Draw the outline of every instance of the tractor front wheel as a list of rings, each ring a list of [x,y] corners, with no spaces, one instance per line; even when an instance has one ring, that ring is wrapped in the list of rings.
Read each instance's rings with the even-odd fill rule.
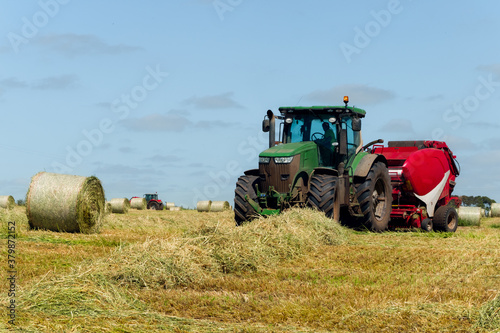
[[[245,222],[254,219],[258,215],[254,209],[245,198],[246,194],[250,198],[255,201],[257,200],[257,195],[254,187],[258,184],[259,177],[255,176],[245,176],[240,176],[236,184],[234,204],[235,221],[237,226],[238,226]]]
[[[310,189],[307,198],[307,205],[324,212],[326,216],[339,222],[340,210],[340,203],[337,197],[337,183],[338,177],[333,175],[319,174],[312,177],[310,181]]]
[[[436,210],[433,218],[434,228],[437,231],[451,232],[455,232],[457,228],[458,224],[458,216],[457,212],[454,207],[448,206],[441,206]]]
[[[364,182],[358,185],[356,189],[356,195],[361,211],[363,215],[360,219],[361,224],[372,231],[383,231],[387,229],[390,218],[390,214],[392,205],[392,191],[389,174],[386,166],[381,162],[375,162],[371,168]]]

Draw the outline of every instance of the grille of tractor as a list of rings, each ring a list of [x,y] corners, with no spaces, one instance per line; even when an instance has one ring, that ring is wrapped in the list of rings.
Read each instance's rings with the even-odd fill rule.
[[[269,186],[273,186],[275,190],[281,193],[289,192],[289,186],[292,182],[295,176],[299,169],[300,163],[300,156],[294,156],[293,161],[288,164],[276,164],[273,157],[268,164],[259,163],[259,170],[261,181],[261,191],[268,191]]]

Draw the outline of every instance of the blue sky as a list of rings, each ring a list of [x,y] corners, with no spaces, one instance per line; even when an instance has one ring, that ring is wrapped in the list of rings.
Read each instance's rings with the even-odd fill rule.
[[[284,105],[303,105],[342,104],[343,95],[350,95],[351,104],[367,110],[362,132],[365,142],[380,138],[386,140],[436,139],[446,141],[457,156],[463,173],[458,177],[455,195],[485,195],[499,201],[500,126],[500,46],[498,42],[500,2],[484,1],[429,2],[405,0],[345,2],[328,0],[304,1],[221,0],[150,1],[88,1],[65,0],[12,1],[0,0],[0,88],[1,132],[0,194],[24,199],[32,176],[41,170],[99,177],[102,182],[108,199],[157,192],[162,200],[189,207],[204,199],[233,201],[235,182],[242,171],[257,167],[257,154],[266,148],[267,138],[260,130],[265,111]]]

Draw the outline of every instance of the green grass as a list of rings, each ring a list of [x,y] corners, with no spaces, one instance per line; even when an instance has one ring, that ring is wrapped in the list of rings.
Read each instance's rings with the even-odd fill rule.
[[[375,233],[359,232],[344,228],[312,210],[291,210],[279,216],[258,220],[235,228],[231,212],[205,214],[194,211],[131,211],[127,214],[112,214],[107,216],[100,234],[94,235],[60,233],[29,229],[21,206],[13,211],[0,211],[1,237],[6,238],[8,220],[16,220],[18,235],[16,246],[18,258],[17,331],[22,332],[374,332],[386,331],[407,332],[500,332],[500,255],[499,219],[482,219],[480,227],[459,227],[456,233],[396,232]],[[9,300],[5,293],[0,296],[3,306]],[[4,319],[0,324],[0,331],[8,326]],[[4,245],[0,250],[5,259],[7,249]],[[6,281],[6,273],[2,270],[1,281]]]

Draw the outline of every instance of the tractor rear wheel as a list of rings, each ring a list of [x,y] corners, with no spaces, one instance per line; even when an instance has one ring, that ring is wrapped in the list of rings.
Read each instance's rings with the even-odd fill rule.
[[[152,201],[150,201],[147,206],[147,209],[154,210],[158,210],[158,207],[156,202]]]
[[[457,228],[458,224],[458,216],[457,212],[454,207],[448,206],[440,206],[436,211],[433,218],[434,229],[438,231],[451,232],[455,232]]]
[[[338,177],[333,175],[319,174],[312,177],[310,181],[310,189],[307,196],[307,205],[324,212],[326,216],[339,222],[340,210],[340,203],[337,197],[337,183]]]
[[[245,198],[246,194],[253,200],[257,201],[257,195],[255,189],[255,185],[258,184],[259,177],[255,176],[240,176],[236,184],[234,204],[235,221],[238,226],[242,224],[243,222],[252,220],[258,215],[254,209]]]
[[[361,224],[372,231],[383,231],[387,229],[390,218],[390,214],[392,205],[392,189],[387,168],[382,162],[375,162],[371,168],[364,182],[360,184],[356,187],[356,195],[361,211],[363,215],[360,219]]]

